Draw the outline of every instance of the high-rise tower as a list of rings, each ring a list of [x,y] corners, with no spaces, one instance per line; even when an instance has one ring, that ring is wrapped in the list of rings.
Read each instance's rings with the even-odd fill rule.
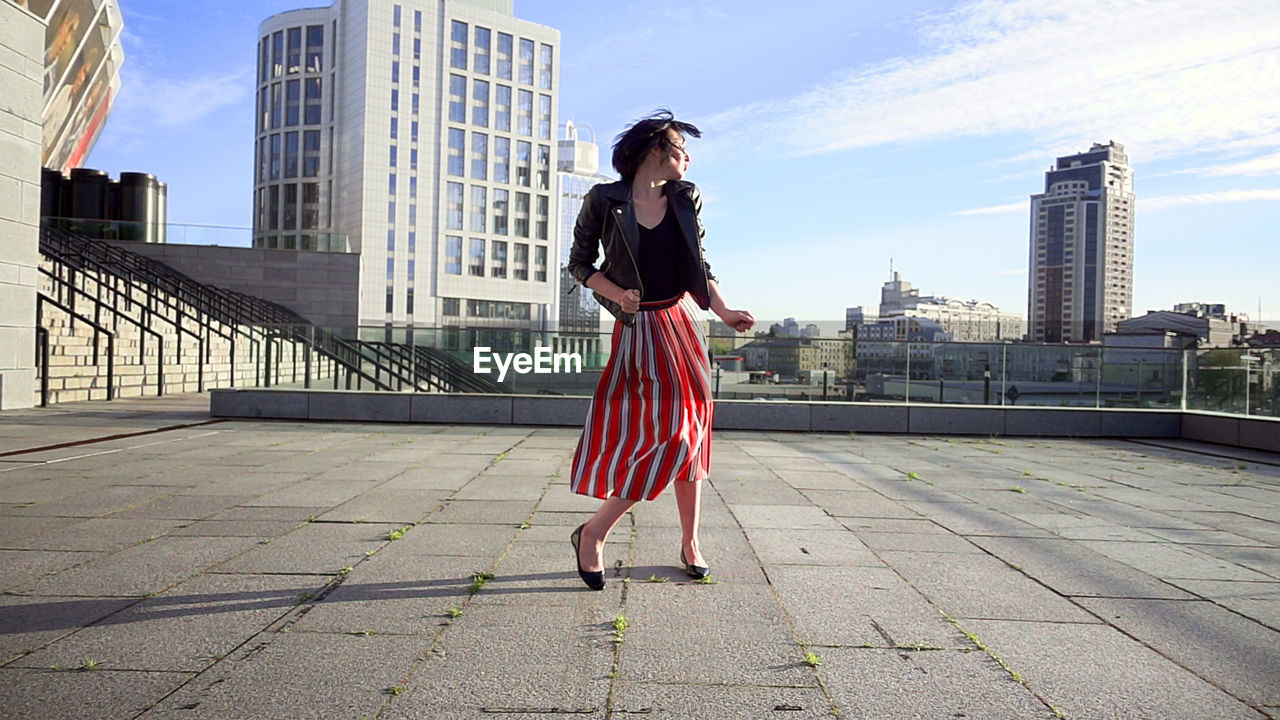
[[[1056,166],[1046,173],[1044,193],[1031,195],[1031,214],[1028,303],[1028,339],[1037,342],[1087,342],[1100,340],[1104,333],[1114,331],[1118,322],[1131,317],[1132,301],[1134,214],[1133,174],[1122,144],[1111,142],[1093,145],[1088,152],[1057,158]]]
[[[360,318],[362,324],[492,327],[546,327],[555,285],[556,225],[553,219],[552,161],[557,117],[559,32],[513,17],[512,0],[337,0],[328,8],[302,9],[271,16],[260,25],[258,48],[254,239],[256,247],[315,249],[332,236],[344,236],[361,257]]]

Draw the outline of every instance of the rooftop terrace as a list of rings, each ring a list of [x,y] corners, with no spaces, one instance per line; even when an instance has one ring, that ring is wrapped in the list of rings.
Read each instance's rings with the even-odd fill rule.
[[[624,718],[862,718],[1259,718],[1280,716],[1280,454],[1173,438],[1071,439],[718,430],[702,536],[714,583],[689,583],[677,565],[679,531],[671,494],[637,508],[610,540],[607,591],[585,592],[575,574],[567,535],[597,504],[567,490],[567,467],[578,433],[571,427],[213,419],[207,394],[0,412],[0,708],[14,718]]]

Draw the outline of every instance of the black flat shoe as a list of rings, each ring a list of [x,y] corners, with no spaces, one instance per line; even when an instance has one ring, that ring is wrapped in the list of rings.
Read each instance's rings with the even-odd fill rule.
[[[574,550],[575,562],[579,576],[582,580],[590,589],[598,591],[604,589],[605,585],[604,576],[602,571],[590,572],[584,570],[581,565],[579,551],[580,537],[584,524],[575,529],[571,534],[570,539]]]
[[[684,566],[684,569],[687,575],[693,578],[698,579],[706,578],[710,574],[709,567],[690,564],[686,561],[684,552],[682,548],[681,553],[681,561]]]

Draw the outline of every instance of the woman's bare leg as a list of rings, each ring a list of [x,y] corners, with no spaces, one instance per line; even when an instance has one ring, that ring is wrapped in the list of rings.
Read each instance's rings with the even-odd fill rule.
[[[609,497],[583,527],[579,549],[579,559],[582,570],[589,572],[603,572],[603,560],[602,555],[604,543],[611,532],[621,518],[634,506],[637,501],[618,497]]]
[[[677,504],[682,532],[681,548],[686,562],[694,565],[707,566],[699,548],[699,525],[702,482],[696,481],[674,480]]]

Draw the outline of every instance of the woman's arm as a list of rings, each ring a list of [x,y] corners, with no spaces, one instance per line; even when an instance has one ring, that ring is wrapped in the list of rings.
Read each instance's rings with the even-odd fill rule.
[[[708,285],[710,293],[710,308],[724,323],[738,332],[746,332],[754,326],[755,320],[749,311],[730,309],[714,280],[709,280]]]

